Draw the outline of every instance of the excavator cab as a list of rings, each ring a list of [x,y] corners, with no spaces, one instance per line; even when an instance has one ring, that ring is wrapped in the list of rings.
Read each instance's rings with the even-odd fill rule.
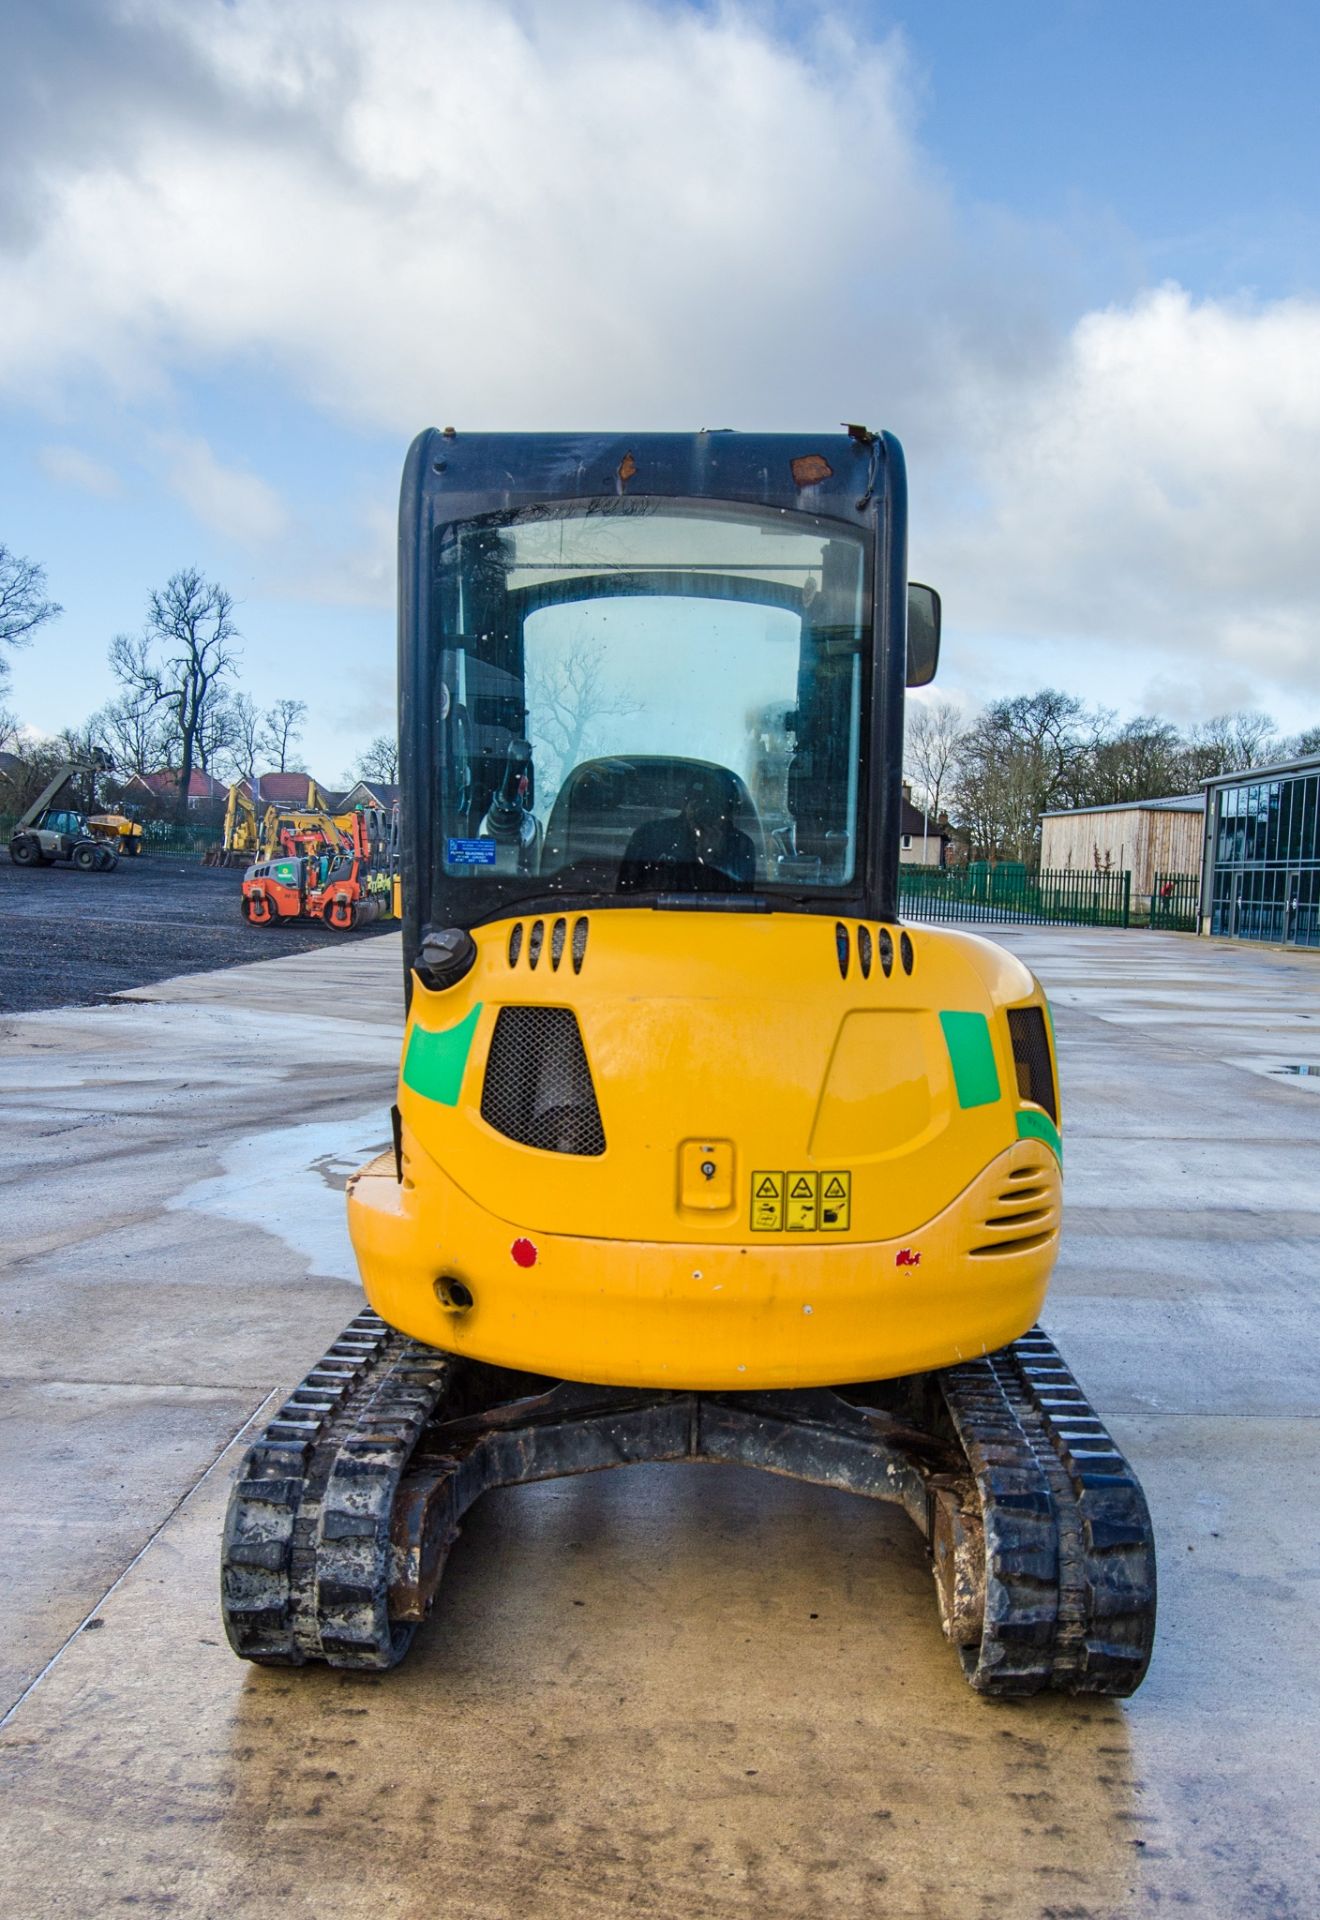
[[[406,1025],[391,1152],[350,1182],[349,1225],[370,1306],[254,1451],[227,1533],[226,1614],[231,1640],[250,1659],[392,1665],[430,1605],[459,1514],[486,1486],[641,1459],[684,1457],[750,1464],[901,1502],[930,1544],[942,1625],[980,1691],[1131,1691],[1145,1670],[1153,1621],[1153,1558],[1141,1489],[1035,1321],[1058,1249],[1062,1148],[1051,1020],[1039,983],[1015,957],[967,933],[900,924],[897,889],[904,689],[931,679],[939,648],[939,598],[906,580],[906,482],[898,442],[857,428],[844,435],[420,436],[409,454],[401,497],[400,728]],[[301,1512],[309,1472],[319,1531],[314,1592],[297,1557],[270,1549],[270,1487]],[[311,1429],[309,1465],[290,1475],[288,1439]]]
[[[361,1184],[349,1212],[372,1305],[415,1337],[476,1360],[592,1382],[686,1390],[803,1387],[906,1374],[1005,1345],[1035,1321],[1058,1243],[1060,1168],[1057,1091],[1044,997],[1024,966],[964,935],[899,928],[896,885],[904,686],[932,672],[939,605],[927,591],[919,645],[911,650],[902,455],[890,437],[818,439],[727,434],[600,441],[443,435],[415,447],[404,484],[401,653],[404,940],[411,1004],[399,1097],[404,1213],[378,1216]],[[446,1272],[421,1271],[434,1243],[445,1249]],[[534,1252],[529,1266],[510,1257],[514,1238]]]

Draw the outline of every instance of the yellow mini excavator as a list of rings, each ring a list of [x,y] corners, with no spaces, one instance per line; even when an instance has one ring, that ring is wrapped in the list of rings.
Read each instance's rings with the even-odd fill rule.
[[[231,1645],[257,1662],[379,1668],[398,1662],[427,1614],[463,1510],[487,1488],[638,1462],[690,1458],[758,1467],[902,1505],[929,1545],[940,1619],[974,1689],[1006,1697],[1050,1689],[1127,1695],[1145,1674],[1154,1626],[1154,1544],[1142,1489],[1050,1341],[1035,1327],[1060,1236],[1062,1146],[1051,1020],[1037,980],[1009,953],[960,931],[900,925],[897,894],[904,690],[935,673],[939,599],[907,580],[903,454],[894,438],[853,427],[838,435],[421,435],[408,455],[401,501],[400,718],[407,1019],[391,1151],[350,1183],[350,1228],[369,1303],[256,1440],[234,1486],[225,1533],[222,1602]]]

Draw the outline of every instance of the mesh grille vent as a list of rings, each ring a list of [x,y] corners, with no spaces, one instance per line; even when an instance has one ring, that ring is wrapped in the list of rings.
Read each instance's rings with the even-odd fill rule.
[[[900,954],[904,972],[911,976],[914,963],[914,948],[909,936],[905,930],[900,936]]]
[[[507,1007],[498,1012],[486,1068],[481,1107],[482,1119],[503,1136],[543,1151],[580,1155],[602,1155],[606,1145],[599,1111],[576,1017],[569,1008]]]
[[[1008,1018],[1020,1097],[1041,1106],[1057,1125],[1058,1116],[1050,1049],[1044,1014],[1038,1006],[1008,1010]]]
[[[588,934],[588,920],[583,917],[576,920],[573,928],[571,948],[573,971],[578,974],[581,970],[586,949]]]
[[[516,965],[521,951],[523,940],[523,928],[520,922],[514,925],[510,933],[508,945],[508,964],[512,967]]]
[[[837,958],[841,977],[847,979],[850,957],[850,942],[848,930],[842,923],[837,923],[835,933]]]
[[[567,924],[565,919],[557,918],[553,925],[551,937],[551,962],[553,970],[558,970],[563,955],[567,933]]]
[[[894,951],[892,937],[886,928],[881,927],[878,933],[878,948],[881,967],[884,975],[887,979],[892,972],[894,957]]]
[[[872,939],[868,927],[862,926],[857,929],[857,947],[860,969],[864,978],[869,978],[872,961]]]
[[[529,936],[528,945],[528,964],[534,970],[537,966],[542,949],[544,937],[544,923],[540,920],[536,920],[532,925]]]

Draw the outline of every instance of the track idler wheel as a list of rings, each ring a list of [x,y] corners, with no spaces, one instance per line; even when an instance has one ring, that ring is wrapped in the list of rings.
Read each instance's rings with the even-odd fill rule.
[[[930,1545],[941,1625],[946,1638],[958,1648],[976,1648],[983,1637],[986,1595],[986,1573],[984,1527],[974,1490],[970,1486],[964,1490],[942,1488],[935,1494]]]

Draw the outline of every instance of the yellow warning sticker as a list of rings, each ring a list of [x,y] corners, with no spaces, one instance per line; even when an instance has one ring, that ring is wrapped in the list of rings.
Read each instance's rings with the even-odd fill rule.
[[[815,1232],[817,1225],[817,1177],[812,1171],[790,1171],[786,1175],[787,1189],[786,1193],[785,1230],[791,1232]]]
[[[822,1231],[848,1231],[851,1223],[851,1171],[829,1171],[819,1174],[812,1170],[758,1171],[751,1175],[750,1223],[752,1231],[803,1233]]]
[[[750,1223],[753,1231],[783,1231],[784,1175],[781,1171],[757,1171],[752,1173]]]
[[[820,1226],[823,1231],[844,1231],[850,1228],[851,1202],[851,1172],[841,1170],[821,1173],[820,1178]]]

